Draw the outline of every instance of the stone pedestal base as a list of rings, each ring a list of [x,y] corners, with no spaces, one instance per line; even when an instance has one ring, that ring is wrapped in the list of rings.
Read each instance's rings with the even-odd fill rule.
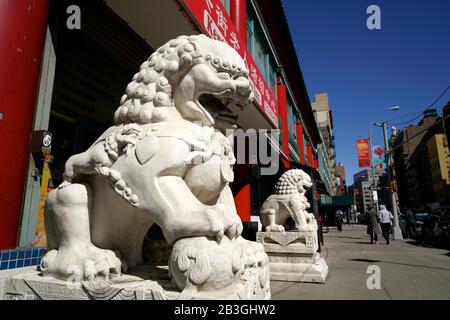
[[[317,251],[318,245],[317,233],[314,229],[313,231],[299,231],[277,232],[258,232],[257,237],[258,241],[263,245],[265,250],[269,257],[270,269],[270,276],[272,280],[299,282],[305,282],[324,283],[328,273],[328,267],[325,261]]]
[[[320,257],[320,253],[316,253],[313,257],[310,258],[290,256],[269,256],[271,277],[271,280],[301,282],[324,283],[328,273],[328,267],[324,259]]]
[[[180,296],[180,292],[172,283],[168,276],[167,267],[157,267],[143,266],[133,270],[134,275],[124,275],[108,280],[99,279],[95,281],[73,282],[43,276],[37,271],[12,277],[6,280],[4,299],[11,300],[136,300],[175,300]],[[245,269],[239,282],[234,285],[216,291],[200,292],[193,298],[203,300],[219,300],[223,299],[244,300],[250,299],[255,300],[270,299],[270,281],[267,281],[269,274],[269,265],[263,267]],[[156,278],[158,280],[147,280]]]

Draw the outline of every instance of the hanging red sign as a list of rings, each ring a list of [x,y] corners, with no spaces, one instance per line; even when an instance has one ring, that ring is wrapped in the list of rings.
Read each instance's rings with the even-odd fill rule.
[[[245,44],[238,35],[237,29],[229,16],[225,8],[220,0],[180,0],[184,5],[202,31],[213,39],[219,40],[227,43],[235,49],[240,54],[244,61],[249,72],[249,77],[254,93],[256,102],[266,116],[277,129],[278,127],[278,110],[276,98],[268,86],[252,57]]]
[[[379,148],[375,148],[374,151],[374,153],[379,156],[383,155],[384,154],[384,150],[383,149],[378,147]]]
[[[379,168],[382,169],[383,167],[383,160],[382,155],[384,154],[384,150],[382,148],[378,147],[379,148],[375,148],[373,152],[374,154],[378,155],[378,163],[376,162],[373,163],[379,165]],[[372,157],[372,159],[373,157],[375,162],[375,158],[373,155]]]
[[[370,167],[370,158],[371,160],[370,154],[370,150],[369,143],[368,139],[360,139],[358,140],[357,141],[358,161],[358,166],[362,168],[366,167]]]

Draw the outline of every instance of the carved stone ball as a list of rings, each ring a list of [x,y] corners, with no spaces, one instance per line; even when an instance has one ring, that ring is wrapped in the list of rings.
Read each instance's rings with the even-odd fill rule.
[[[172,252],[169,261],[169,271],[173,281],[181,291],[187,287],[196,286],[199,291],[213,290],[223,288],[233,284],[241,276],[244,266],[244,262],[242,250],[235,239],[231,240],[227,237],[223,237],[220,244],[211,238],[203,237],[192,237],[178,240],[174,243]]]

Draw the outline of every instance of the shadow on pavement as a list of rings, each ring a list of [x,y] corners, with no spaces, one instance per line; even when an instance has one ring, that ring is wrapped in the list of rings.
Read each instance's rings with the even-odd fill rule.
[[[376,262],[381,263],[386,263],[398,265],[402,265],[414,267],[419,267],[423,268],[434,269],[450,271],[450,269],[446,268],[437,267],[420,265],[412,264],[401,263],[397,262],[385,261],[378,260],[364,259],[348,259],[351,261],[361,262],[372,263]]]
[[[348,259],[351,261],[364,262],[371,263],[378,262],[382,262],[382,261],[370,259]]]
[[[324,238],[333,238],[348,239],[364,239],[360,237],[352,237],[338,236],[334,236],[328,235]]]
[[[406,243],[413,245],[427,248],[431,248],[448,250],[449,248],[444,245],[439,244],[435,243],[429,243],[422,241],[413,239],[413,240],[406,241]]]
[[[412,245],[421,247],[430,248],[437,248],[437,247],[418,240],[411,239],[411,240],[406,241],[406,243]]]
[[[370,241],[362,242],[364,241],[357,241],[359,242],[351,241],[346,241],[341,243],[357,244],[369,244],[369,245],[371,244]],[[372,245],[376,247],[378,245],[373,244]],[[380,245],[384,243],[382,243],[377,244]]]

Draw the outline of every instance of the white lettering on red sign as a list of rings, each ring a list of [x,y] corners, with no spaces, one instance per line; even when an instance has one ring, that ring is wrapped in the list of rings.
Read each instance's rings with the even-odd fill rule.
[[[210,1],[212,0],[206,0],[206,2],[208,10],[208,11],[212,12],[211,11],[213,8],[214,7],[212,2]]]
[[[271,94],[270,89],[267,89],[265,92],[266,100],[269,101],[270,101],[271,97]]]
[[[250,77],[255,81],[257,81],[258,77],[255,66],[252,64],[250,67]]]
[[[217,21],[217,25],[222,29],[223,33],[223,34],[226,38],[228,26],[225,18],[223,14],[223,12],[219,6],[218,4],[216,7]]]
[[[204,10],[204,25],[208,33],[213,39],[221,41],[226,42],[225,38],[222,34],[212,18],[208,11]]]
[[[264,94],[265,88],[265,84],[263,79],[260,77],[258,77],[258,82],[259,88],[261,92],[261,94],[265,95]]]
[[[264,110],[265,112],[274,123],[278,122],[277,121],[277,117],[275,113],[273,111],[269,106],[265,100],[264,103]]]
[[[234,48],[235,50],[239,51],[240,48],[239,43],[239,42],[235,33],[233,32],[231,32],[230,35],[230,42]]]

